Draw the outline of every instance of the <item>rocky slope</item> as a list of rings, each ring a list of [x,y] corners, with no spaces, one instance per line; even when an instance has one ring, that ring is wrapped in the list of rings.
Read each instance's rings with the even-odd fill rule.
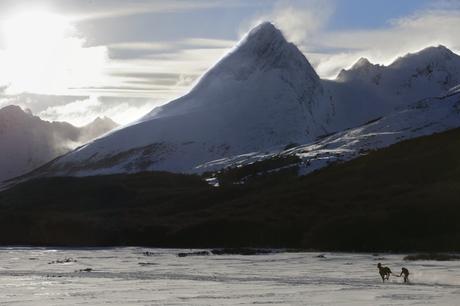
[[[81,128],[76,127],[66,122],[51,122],[45,121],[27,111],[23,111],[20,107],[11,105],[0,109],[0,181],[8,179],[25,173],[73,149],[78,145],[103,134],[114,128],[117,124],[107,118],[99,118],[87,125]]]

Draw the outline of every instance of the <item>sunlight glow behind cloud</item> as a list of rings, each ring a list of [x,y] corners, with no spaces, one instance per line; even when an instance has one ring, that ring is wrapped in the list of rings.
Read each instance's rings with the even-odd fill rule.
[[[75,30],[67,19],[61,16],[49,12],[38,10],[32,10],[19,13],[8,18],[3,22],[2,27],[6,45],[6,49],[0,52],[0,63],[2,67],[0,74],[0,83],[8,86],[7,93],[11,94],[24,92],[47,93],[64,93],[71,86],[83,86],[100,82],[103,77],[103,71],[107,58],[107,48],[101,47],[84,48],[84,39],[75,36]]]

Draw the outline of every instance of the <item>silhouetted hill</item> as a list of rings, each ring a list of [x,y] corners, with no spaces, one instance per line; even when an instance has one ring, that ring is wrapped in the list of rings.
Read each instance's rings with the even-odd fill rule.
[[[223,187],[215,188],[203,183],[201,177],[157,172],[126,175],[101,176],[81,178],[43,178],[22,183],[0,194],[0,244],[95,245],[141,245],[179,247],[296,247],[310,249],[357,251],[460,251],[460,129],[405,141],[346,163],[334,165],[304,177],[298,177],[291,171],[278,172],[256,178],[244,185],[227,183]]]
[[[108,118],[97,118],[92,122],[85,126],[79,127],[74,126],[69,123],[56,121],[50,122],[32,114],[29,110],[22,110],[21,107],[14,105],[9,105],[0,109],[0,182],[26,173],[50,161],[59,156],[68,152],[78,146],[106,133],[118,126],[115,122]]]

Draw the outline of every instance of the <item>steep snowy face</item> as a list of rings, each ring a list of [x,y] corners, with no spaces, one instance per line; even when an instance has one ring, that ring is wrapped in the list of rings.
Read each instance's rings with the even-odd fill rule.
[[[162,107],[155,109],[145,117],[149,119],[180,114],[203,107],[220,107],[225,108],[227,104],[249,111],[254,111],[256,108],[278,104],[282,107],[288,107],[293,99],[309,112],[319,111],[320,107],[316,98],[322,93],[322,87],[319,77],[305,57],[294,44],[287,42],[282,33],[270,23],[266,22],[261,24],[252,30],[223,58],[203,76],[189,94]],[[289,89],[292,93],[291,97],[283,97],[281,89]]]
[[[283,78],[288,79],[298,75],[306,82],[301,85],[307,85],[308,89],[313,91],[320,86],[319,82],[319,78],[314,70],[303,55],[294,44],[288,43],[281,32],[270,23],[266,22],[261,24],[248,33],[236,47],[206,74],[203,77],[194,91],[202,90],[203,87],[210,86],[219,79],[222,80],[247,80],[274,69],[278,69]]]
[[[329,132],[328,125],[331,115],[331,105],[323,98],[323,89],[319,78],[302,53],[292,44],[286,41],[281,32],[269,23],[263,23],[254,29],[227,55],[206,73],[189,93],[182,97],[154,110],[137,123],[116,131],[85,146],[61,158],[49,167],[50,172],[70,175],[144,171],[149,170],[163,170],[181,172],[195,172],[195,166],[210,160],[243,153],[284,148],[287,144],[307,142]]]
[[[397,60],[388,67],[392,70],[393,82],[389,79],[389,84],[400,85],[397,93],[411,92],[410,97],[416,98],[422,98],[421,94],[423,93],[425,97],[439,96],[454,86],[460,84],[460,57],[445,47],[443,46],[427,48],[415,54],[409,54]],[[400,72],[407,72],[405,75]]]

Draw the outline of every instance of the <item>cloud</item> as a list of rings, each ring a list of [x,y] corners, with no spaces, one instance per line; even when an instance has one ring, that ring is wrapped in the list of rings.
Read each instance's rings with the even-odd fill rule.
[[[178,73],[160,72],[156,73],[144,72],[127,72],[125,73],[114,73],[111,75],[115,76],[125,78],[125,82],[131,84],[149,85],[150,86],[154,85],[159,86],[188,86],[200,76],[197,74],[184,74]]]
[[[73,102],[62,105],[50,107],[43,111],[38,114],[42,119],[53,121],[66,121],[76,125],[84,125],[92,120],[87,118],[91,117],[95,109],[100,109],[101,105],[97,98],[90,97],[90,98],[81,100],[77,100]],[[85,119],[89,121],[85,123]]]
[[[84,100],[89,98],[89,96],[81,96],[59,95],[44,95],[28,93],[24,93],[17,95],[6,95],[4,94],[0,95],[0,108],[9,105],[17,105],[24,109],[28,109],[32,111],[32,113],[37,114],[45,110],[50,107],[56,106],[60,106],[80,100]]]
[[[351,51],[349,52],[325,53],[306,53],[307,58],[315,69],[317,73],[320,77],[328,79],[335,78],[341,69],[348,68],[360,58],[369,55],[365,51],[359,52]]]
[[[32,5],[30,0],[2,0],[0,3],[0,11],[7,14],[15,11],[38,7],[43,8],[52,9],[61,14],[72,16],[74,20],[110,18],[146,13],[163,13],[187,11],[212,8],[221,7],[237,7],[254,5],[253,3],[262,2],[254,0],[253,1],[235,0],[230,1],[222,0],[170,0],[166,1],[158,0],[99,0],[95,1],[69,0],[34,0]]]
[[[460,9],[460,1],[456,0],[432,0],[430,3],[429,8],[434,9],[443,9],[445,10]]]
[[[259,14],[243,25],[242,29],[245,33],[251,28],[264,21],[271,21],[281,30],[288,40],[302,46],[309,48],[312,46],[312,42],[316,40],[331,17],[334,12],[334,6],[332,1],[327,2],[318,0],[310,0],[299,3],[298,1],[278,1],[270,12]]]
[[[178,44],[180,45],[184,48],[194,49],[199,48],[203,49],[204,48],[208,48],[212,49],[217,48],[217,49],[221,48],[226,49],[231,48],[234,46],[235,42],[234,40],[214,39],[206,38],[188,38],[183,40]]]
[[[225,50],[233,47],[236,41],[232,40],[201,38],[187,38],[182,40],[162,42],[132,42],[116,43],[108,45],[109,55],[112,60],[121,59],[137,59],[157,57],[163,55],[168,55],[176,53],[181,50],[194,49],[221,49]]]
[[[0,52],[0,84],[7,87],[6,94],[16,94],[24,92],[31,92],[45,94],[63,94],[69,87],[82,86],[99,83],[103,78],[103,71],[107,58],[107,48],[102,46],[94,47],[84,47],[85,40],[79,36],[74,27],[65,18],[48,12],[37,10],[10,16],[2,23],[5,45]]]
[[[324,42],[324,46],[336,48],[345,48],[359,50],[371,50],[375,52],[380,49],[383,57],[388,54],[393,54],[408,51],[412,51],[426,46],[438,44],[447,44],[455,48],[460,47],[460,38],[457,34],[457,28],[460,23],[460,12],[455,11],[451,12],[447,11],[425,11],[414,15],[398,19],[392,20],[389,27],[385,29],[349,31],[342,31],[325,33]]]
[[[318,73],[324,77],[334,77],[342,68],[351,66],[359,57],[366,57],[376,63],[389,64],[399,56],[422,49],[429,46],[433,46],[441,44],[451,48],[454,52],[460,50],[460,37],[457,30],[460,23],[460,11],[456,10],[449,11],[445,10],[425,10],[403,18],[391,20],[388,27],[384,29],[350,30],[327,32],[322,33],[323,40],[318,50],[343,50],[339,52],[326,52],[321,56],[316,55]]]
[[[87,92],[95,94],[101,94],[101,90],[107,90],[111,89],[111,93],[107,92],[103,95],[147,97],[166,102],[187,92],[202,73],[220,59],[237,41],[194,38],[171,42],[173,48],[166,50],[159,50],[155,44],[150,50],[147,45],[140,45],[141,49],[136,51],[137,43],[131,44],[127,43],[122,45],[123,48],[130,49],[132,53],[112,58],[106,67],[107,81],[104,86],[81,88],[82,92]],[[110,55],[114,49],[109,47]],[[116,45],[115,49],[120,48]]]
[[[169,41],[158,41],[120,42],[107,45],[87,46],[87,38],[83,37],[78,24],[69,23],[68,13],[94,18],[106,18],[112,16],[136,14],[148,12],[173,12],[218,7],[236,7],[249,5],[244,1],[192,1],[154,1],[136,0],[128,2],[119,0],[85,2],[70,0],[65,2],[61,1],[35,1],[34,7],[41,7],[39,11],[55,18],[65,16],[65,36],[57,35],[50,44],[40,41],[40,35],[35,35],[29,30],[34,24],[19,24],[25,34],[21,39],[27,48],[0,49],[0,88],[0,105],[15,104],[28,108],[50,120],[66,120],[78,124],[87,121],[98,110],[110,116],[111,109],[120,109],[126,116],[113,115],[117,121],[124,123],[139,115],[139,109],[145,109],[147,113],[152,107],[133,105],[133,111],[128,111],[129,106],[140,101],[154,101],[153,106],[159,103],[164,103],[187,92],[198,76],[217,60],[233,45],[234,41],[230,40],[201,37],[191,37]],[[20,13],[22,7],[28,12],[33,12],[24,0],[0,2],[0,8],[9,8],[14,5]],[[123,98],[124,102],[118,101],[116,106],[111,104],[106,108],[97,97]],[[42,8],[47,6],[54,8],[49,11]],[[79,18],[72,18],[73,23]],[[24,17],[21,21],[28,22]]]
[[[152,99],[134,98],[97,97],[93,96],[86,99],[77,100],[63,105],[49,107],[37,114],[43,119],[51,121],[65,121],[77,126],[82,126],[87,124],[92,121],[97,117],[106,116],[119,123],[126,124],[139,118],[147,113],[157,105]]]
[[[65,121],[77,126],[82,126],[92,121],[98,117],[106,116],[119,123],[126,124],[135,120],[141,117],[150,111],[155,107],[161,105],[162,101],[155,100],[151,98],[98,96],[73,96],[43,95],[26,93],[18,95],[0,96],[0,108],[10,105],[17,105],[25,110],[29,110],[34,114],[44,120],[53,121]]]
[[[114,43],[107,46],[112,50],[137,50],[158,51],[163,51],[173,49],[177,46],[174,42],[125,42],[121,43]]]
[[[133,15],[145,13],[166,13],[217,8],[252,6],[263,1],[257,0],[248,1],[242,0],[234,0],[230,1],[226,0],[172,0],[164,1],[152,0],[148,1],[144,0],[133,0],[129,1],[121,0],[107,0],[91,1],[91,3],[83,6],[81,4],[81,0],[73,0],[68,7],[73,11],[80,11],[81,13],[75,16],[79,20],[110,18]],[[56,5],[60,2],[56,1]]]

